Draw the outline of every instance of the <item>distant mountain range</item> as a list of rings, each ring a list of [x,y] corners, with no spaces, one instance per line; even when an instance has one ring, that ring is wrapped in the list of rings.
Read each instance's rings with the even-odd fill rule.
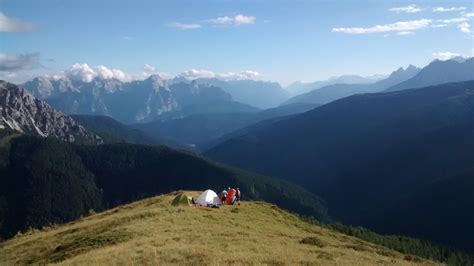
[[[358,75],[343,75],[338,77],[334,77],[327,80],[311,82],[304,82],[298,81],[293,83],[289,85],[286,89],[292,96],[294,96],[305,93],[331,85],[338,84],[368,84],[376,82],[379,80],[386,78],[386,76],[382,75],[376,75],[367,77],[363,77]]]
[[[37,97],[43,99],[57,109],[67,114],[83,114],[106,115],[126,123],[144,122],[164,118],[182,117],[190,114],[199,113],[244,112],[253,112],[259,109],[234,101],[231,96],[220,88],[207,84],[199,84],[194,81],[187,83],[179,83],[167,82],[157,75],[153,75],[142,81],[123,82],[113,79],[104,79],[96,78],[90,82],[72,80],[66,77],[58,79],[39,77],[25,83],[24,87],[31,91]]]
[[[314,104],[292,104],[279,107],[273,108],[258,112],[197,114],[191,115],[181,118],[155,121],[147,123],[135,124],[133,126],[146,132],[150,135],[158,136],[174,140],[180,143],[191,145],[199,150],[204,150],[213,145],[223,137],[224,135],[251,125],[260,121],[277,117],[283,117],[311,110],[318,106]]]
[[[388,77],[371,84],[343,84],[343,81],[339,84],[334,84],[318,88],[306,93],[298,95],[290,99],[282,104],[299,103],[306,103],[323,104],[352,95],[362,93],[373,93],[385,91],[391,91],[422,87],[451,82],[465,81],[474,79],[474,58],[467,58],[457,57],[452,59],[444,61],[436,60],[431,63],[422,69],[416,67],[411,65],[405,69],[401,68],[395,71]]]
[[[301,185],[326,199],[331,214],[346,223],[366,225],[381,232],[405,234],[438,241],[463,248],[471,249],[474,219],[474,201],[472,195],[474,191],[474,119],[474,81],[468,81],[386,93],[361,94],[334,101],[308,112],[265,124],[216,146],[205,154],[211,158],[242,168],[264,174],[278,176]]]
[[[385,91],[393,91],[423,87],[452,82],[456,82],[474,80],[474,58],[467,58],[458,57],[445,61],[435,60],[421,70],[417,75],[412,78],[398,84],[392,86]]]
[[[94,144],[99,144],[104,142],[99,136],[88,131],[82,126],[77,123],[74,119],[55,110],[45,102],[37,99],[28,91],[14,84],[3,81],[0,81],[0,129],[35,135],[43,137],[54,137],[68,142]]]
[[[200,84],[207,84],[221,88],[226,92],[230,94],[234,100],[243,103],[259,108],[264,109],[272,108],[277,106],[290,97],[289,91],[282,88],[280,84],[276,82],[253,80],[224,80],[213,78],[211,79],[201,78],[194,81]]]
[[[373,93],[382,91],[390,87],[413,77],[421,70],[414,66],[411,65],[405,69],[400,68],[390,74],[390,76],[386,78],[373,83],[353,84],[340,82],[340,83],[324,86],[303,94],[298,95],[290,99],[283,104],[303,103],[324,104],[341,98],[360,93]]]

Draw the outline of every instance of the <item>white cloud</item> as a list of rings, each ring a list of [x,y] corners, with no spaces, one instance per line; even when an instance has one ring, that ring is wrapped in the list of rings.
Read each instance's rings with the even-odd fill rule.
[[[182,72],[182,73],[178,75],[187,79],[191,79],[204,78],[212,78],[216,77],[216,74],[213,72],[209,70],[201,69],[192,69]]]
[[[439,22],[447,24],[458,23],[459,23],[469,20],[465,17],[458,17],[456,18],[446,19],[436,20]]]
[[[462,6],[460,7],[452,7],[448,8],[442,7],[436,7],[431,10],[434,12],[449,12],[458,11],[462,11],[466,10],[466,7],[462,7]]]
[[[437,52],[433,53],[433,56],[438,59],[443,61],[448,60],[455,57],[460,56],[462,56],[461,55],[457,53],[453,53],[448,51],[446,52]]]
[[[380,25],[376,25],[372,27],[363,28],[363,27],[338,28],[333,28],[331,32],[338,32],[350,34],[364,34],[375,33],[396,32],[411,31],[425,28],[431,24],[432,20],[428,19],[419,19],[421,20],[403,21],[397,22],[390,24]]]
[[[185,71],[177,76],[191,80],[201,78],[216,78],[224,80],[237,80],[256,79],[262,76],[259,72],[251,70],[247,70],[239,72],[216,73],[212,71],[203,69],[190,69],[192,70]]]
[[[246,16],[239,14],[234,17],[234,21],[235,25],[241,25],[250,24],[254,24],[256,20],[256,17],[252,16]]]
[[[33,68],[39,65],[39,53],[29,53],[14,55],[10,54],[0,53],[0,71],[8,71],[10,72]]]
[[[448,24],[434,24],[432,25],[431,26],[431,27],[436,28],[440,28],[448,26]]]
[[[397,35],[414,35],[415,33],[411,31],[401,31],[397,32]]]
[[[423,9],[415,5],[408,5],[408,6],[392,8],[389,9],[390,11],[398,13],[404,12],[405,13],[417,13],[422,11]]]
[[[461,31],[462,32],[468,34],[470,34],[471,30],[470,32],[470,24],[468,22],[464,22],[457,25],[457,26]]]
[[[76,80],[80,80],[86,82],[90,82],[95,78],[96,74],[92,68],[91,68],[86,64],[81,64],[75,63],[70,69],[66,71],[66,75],[72,79]]]
[[[230,72],[219,74],[218,75],[219,78],[225,80],[246,80],[250,79],[253,80],[258,78],[262,76],[259,72],[250,70],[244,70],[246,71],[236,72],[238,73],[232,72]]]
[[[467,13],[462,16],[466,17],[474,17],[474,12],[470,12],[472,13]]]
[[[21,32],[32,31],[36,29],[36,27],[31,23],[18,20],[7,17],[6,15],[1,12],[0,13],[0,32]]]
[[[177,22],[171,22],[173,23],[169,23],[168,26],[171,27],[182,30],[188,30],[197,29],[201,28],[201,24],[189,23],[190,24]]]
[[[123,81],[127,81],[132,78],[127,74],[121,70],[117,69],[110,69],[102,65],[95,66],[93,67],[89,67],[88,64],[82,64],[76,63],[69,69],[65,71],[65,75],[70,78],[74,80],[80,80],[84,82],[90,82],[97,77],[103,79],[117,79]]]
[[[151,73],[152,73],[157,69],[153,66],[148,64],[145,64],[142,68],[144,72]]]
[[[240,14],[233,16],[228,16],[216,17],[218,18],[207,20],[210,22],[217,25],[232,25],[237,26],[253,24],[256,22],[256,17],[252,16],[247,16]]]

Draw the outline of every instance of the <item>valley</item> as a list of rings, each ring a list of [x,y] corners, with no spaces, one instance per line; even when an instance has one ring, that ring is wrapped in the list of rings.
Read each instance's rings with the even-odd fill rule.
[[[80,1],[0,0],[0,265],[351,265],[474,265],[474,45],[474,13],[472,0],[314,1],[145,1]]]

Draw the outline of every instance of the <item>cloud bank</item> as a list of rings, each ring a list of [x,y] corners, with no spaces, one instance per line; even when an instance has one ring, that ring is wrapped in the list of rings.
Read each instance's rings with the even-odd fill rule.
[[[29,53],[14,55],[10,54],[0,53],[0,71],[7,71],[11,72],[28,69],[34,68],[34,67],[39,65],[39,53]]]
[[[200,24],[191,23],[189,24],[177,22],[171,22],[173,23],[169,23],[168,26],[171,27],[181,30],[189,30],[202,28]]]
[[[448,8],[442,7],[436,7],[431,10],[434,12],[447,12],[462,11],[466,10],[466,7],[462,7],[463,6],[459,7],[452,7]]]
[[[132,78],[127,74],[121,70],[117,69],[110,69],[102,65],[91,67],[87,64],[76,63],[69,69],[64,72],[67,77],[73,80],[79,80],[85,82],[90,82],[97,77],[103,79],[117,79],[123,81],[128,81]]]
[[[23,32],[32,31],[36,29],[35,25],[31,24],[33,23],[25,22],[23,21],[10,18],[4,14],[5,13],[0,12],[0,32]]]
[[[462,56],[461,55],[457,53],[453,53],[448,51],[446,52],[437,52],[433,53],[433,56],[438,59],[443,61],[448,60],[455,57],[460,56]]]
[[[240,14],[233,16],[224,16],[218,17],[214,19],[210,19],[209,22],[210,22],[217,25],[229,25],[238,26],[251,24],[255,24],[256,20],[256,17],[252,16],[247,16]]]
[[[422,29],[428,27],[433,20],[427,19],[421,19],[419,20],[403,21],[397,22],[390,24],[381,25],[377,25],[370,27],[359,27],[337,28],[333,28],[331,32],[337,32],[351,34],[365,34],[376,33],[399,32],[405,32]]]
[[[398,13],[417,13],[422,11],[423,9],[415,5],[408,5],[408,6],[392,8],[389,9],[390,11]]]
[[[191,80],[201,78],[215,78],[225,80],[237,80],[258,79],[263,75],[258,72],[251,70],[246,70],[238,72],[234,72],[218,73],[208,70],[202,69],[190,69],[192,70],[185,71],[179,74],[178,77],[182,77]]]

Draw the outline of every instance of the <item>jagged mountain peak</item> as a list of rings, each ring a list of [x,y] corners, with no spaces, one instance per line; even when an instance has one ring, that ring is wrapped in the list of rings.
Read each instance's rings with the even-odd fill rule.
[[[0,129],[8,129],[23,133],[37,135],[43,137],[54,137],[68,142],[72,142],[94,144],[100,144],[104,141],[98,136],[89,132],[83,127],[77,123],[70,117],[58,112],[46,103],[36,98],[28,91],[14,84],[3,81],[0,81]]]
[[[166,87],[166,80],[162,78],[159,74],[152,74],[154,75],[150,75],[150,77],[145,80],[148,83],[152,85],[154,89],[157,89]]]

